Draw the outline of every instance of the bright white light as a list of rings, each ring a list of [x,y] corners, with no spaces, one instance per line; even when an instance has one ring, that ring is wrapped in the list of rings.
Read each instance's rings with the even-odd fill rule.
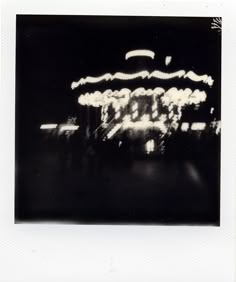
[[[157,103],[155,101],[152,106],[152,111],[158,110],[157,109]]]
[[[40,129],[55,129],[57,126],[57,124],[42,124],[40,127]]]
[[[128,52],[127,52],[125,56],[126,61],[127,60],[132,57],[142,56],[151,57],[149,58],[154,59],[155,53],[153,51],[147,50],[133,50]]]
[[[156,118],[157,116],[157,110],[155,110],[152,115],[153,118]]]
[[[161,99],[164,106],[171,106],[171,102],[172,103],[179,106],[192,105],[192,104],[196,105],[200,103],[205,101],[207,96],[205,91],[200,91],[199,89],[193,90],[189,88],[183,89],[178,89],[174,86],[166,91],[162,88],[158,87],[154,89],[146,89],[141,87],[132,91],[127,88],[122,88],[121,90],[117,90],[113,91],[109,89],[106,90],[102,93],[97,91],[90,93],[81,94],[78,99],[78,102],[82,105],[92,106],[96,107],[112,105],[117,109],[121,107],[125,107],[130,101],[131,97],[148,96],[153,95],[154,99],[155,98],[162,95]],[[137,103],[132,106],[134,109],[138,107]],[[157,107],[154,102],[153,109]]]
[[[78,130],[79,126],[77,125],[67,124],[69,125],[63,125],[60,127],[60,131],[73,131]]]
[[[166,66],[169,65],[172,59],[172,56],[166,56],[165,60],[165,64]]]
[[[221,129],[221,121],[212,121],[210,125],[214,128],[212,129],[215,129],[215,133],[218,135],[220,133]]]
[[[168,118],[172,118],[174,115],[173,109],[172,112],[171,110],[168,116],[170,117]]]
[[[131,116],[129,115],[125,115],[123,118],[124,123],[125,122],[129,122],[131,120]]]
[[[185,122],[183,122],[181,126],[181,130],[184,132],[187,132],[189,128],[189,123]]]
[[[213,114],[214,110],[213,106],[212,108],[211,106],[210,113],[211,114]]]
[[[153,139],[150,139],[150,140],[146,142],[145,147],[147,154],[149,154],[149,153],[154,151],[154,149],[155,143]]]
[[[107,135],[108,140],[109,139],[113,136],[114,136],[115,133],[121,128],[122,124],[123,123],[119,123],[115,125]]]
[[[150,120],[150,116],[148,114],[144,114],[141,118],[141,121],[146,122]]]
[[[115,118],[116,119],[118,119],[120,116],[120,111],[118,111],[117,113],[116,111]]]
[[[194,122],[193,124],[192,122],[191,130],[204,130],[206,126],[206,123],[204,122]]]
[[[124,121],[123,124],[123,129],[127,129],[142,130],[146,130],[150,128],[154,128],[159,129],[163,134],[167,133],[167,128],[165,124],[161,121],[154,121],[156,122],[150,121],[134,121],[136,122],[128,121]]]
[[[198,75],[192,71],[190,71],[185,74],[184,78],[188,78],[192,80],[192,81],[199,82],[201,81],[208,84],[210,86],[212,86],[214,81],[211,76],[206,75],[208,74],[202,75]]]
[[[138,111],[136,110],[132,115],[133,120],[134,119],[138,117]]]
[[[217,122],[216,131],[217,136],[220,132],[221,130],[221,122],[219,121]]]
[[[118,112],[120,108],[120,105],[118,103],[114,103],[113,106],[113,107],[116,113],[117,112]]]
[[[158,70],[154,70],[154,71],[150,73],[149,71],[145,70],[135,73],[127,74],[129,73],[116,72],[115,74],[107,73],[100,76],[96,77],[87,76],[86,78],[81,78],[80,80],[76,82],[72,82],[71,87],[73,90],[81,85],[84,85],[88,83],[92,83],[92,84],[100,82],[104,80],[107,81],[111,81],[115,79],[122,80],[131,80],[139,78],[146,79],[154,78],[166,80],[168,79],[179,78],[187,78],[193,81],[198,82],[202,82],[207,84],[211,87],[213,85],[214,81],[211,76],[210,76],[206,74],[202,75],[198,75],[192,71],[189,71],[181,70],[171,73],[163,72]]]

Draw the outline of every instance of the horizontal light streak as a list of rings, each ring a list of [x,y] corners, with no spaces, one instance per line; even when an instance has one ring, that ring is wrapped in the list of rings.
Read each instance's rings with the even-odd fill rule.
[[[153,51],[144,49],[142,50],[133,50],[126,53],[125,58],[127,61],[130,58],[139,56],[143,56],[150,57],[152,59],[154,59],[155,55],[155,53]]]
[[[57,126],[57,124],[42,124],[40,127],[40,129],[55,129]]]
[[[169,79],[178,78],[187,78],[195,82],[202,82],[211,86],[213,85],[214,81],[211,76],[207,75],[208,74],[200,75],[199,75],[191,71],[180,70],[175,72],[170,73],[164,72],[157,70],[150,72],[146,70],[135,73],[131,73],[131,74],[120,72],[116,72],[115,74],[107,73],[97,77],[87,76],[86,78],[82,78],[78,81],[76,82],[72,82],[71,86],[72,90],[82,85],[89,83],[91,84],[100,82],[105,80],[106,81],[111,81],[116,79],[119,80],[131,80],[139,78],[144,79],[149,79],[153,78],[165,80]]]
[[[79,126],[77,125],[73,125],[67,124],[69,125],[63,125],[60,127],[60,131],[73,131],[78,130]]]
[[[155,128],[160,130],[161,132],[165,133],[167,132],[167,128],[165,124],[161,121],[154,121],[156,122],[150,121],[134,121],[136,122],[130,121],[125,121],[127,122],[123,122],[123,129],[128,129],[145,130],[151,128]]]
[[[193,124],[192,122],[191,129],[192,130],[204,130],[206,127],[206,123],[204,122],[194,122]]]

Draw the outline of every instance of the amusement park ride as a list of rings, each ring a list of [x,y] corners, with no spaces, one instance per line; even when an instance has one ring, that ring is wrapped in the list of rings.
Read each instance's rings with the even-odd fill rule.
[[[144,148],[148,154],[154,151],[164,152],[165,148],[165,140],[177,131],[188,133],[196,132],[200,134],[205,131],[218,135],[220,131],[220,121],[214,117],[214,107],[208,107],[208,113],[210,117],[206,122],[201,120],[192,122],[184,119],[183,113],[189,106],[198,111],[207,100],[208,92],[212,87],[214,83],[214,79],[208,74],[198,74],[191,70],[186,70],[182,69],[172,72],[168,72],[168,66],[171,64],[172,56],[166,56],[164,62],[166,71],[155,69],[151,70],[145,69],[133,73],[119,72],[102,74],[98,76],[87,76],[71,83],[71,88],[78,96],[78,102],[80,106],[88,109],[88,113],[91,111],[98,113],[100,121],[96,128],[92,128],[91,119],[87,119],[87,136],[94,134],[100,137],[105,142],[114,139],[118,139],[120,144],[125,136],[130,140],[139,139],[143,140]],[[41,125],[41,129],[53,130],[70,135],[80,128],[74,121],[70,120],[66,124],[60,125],[55,124]],[[156,55],[152,50],[132,50],[125,54],[125,60],[136,60],[141,57],[146,60],[154,60]],[[130,88],[125,85],[131,83],[135,83],[134,87]],[[113,83],[118,84],[120,88],[114,89]],[[90,86],[98,88],[90,92]],[[105,86],[105,90],[102,90],[101,85]],[[180,87],[174,86],[180,84]]]

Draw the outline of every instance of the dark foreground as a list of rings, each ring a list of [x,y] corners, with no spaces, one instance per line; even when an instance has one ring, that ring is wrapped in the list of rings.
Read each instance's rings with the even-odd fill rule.
[[[166,159],[159,157],[152,158],[148,156],[142,158],[124,159],[118,156],[105,158],[82,156],[69,152],[61,154],[57,152],[40,152],[30,155],[20,163],[16,165],[16,185],[15,210],[16,222],[37,221],[52,221],[100,224],[104,223],[117,224],[127,223],[142,224],[204,224],[219,225],[219,178],[217,161],[203,157],[199,160],[188,160]]]

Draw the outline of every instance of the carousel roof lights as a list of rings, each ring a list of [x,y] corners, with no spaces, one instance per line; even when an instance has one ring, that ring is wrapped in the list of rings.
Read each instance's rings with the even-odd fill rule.
[[[144,79],[149,79],[153,78],[165,80],[176,78],[182,78],[186,79],[187,78],[195,82],[202,82],[211,86],[213,85],[214,81],[211,76],[207,75],[208,74],[200,75],[199,75],[193,72],[194,71],[189,71],[181,70],[170,73],[166,72],[163,72],[159,70],[155,70],[151,72],[147,71],[148,70],[144,70],[139,72],[128,74],[129,73],[117,72],[115,74],[107,73],[97,77],[88,76],[77,81],[72,82],[71,86],[72,90],[82,85],[84,85],[88,83],[91,84],[97,83],[105,80],[106,81],[112,81],[116,79],[119,80],[131,80],[139,78]]]
[[[200,91],[199,89],[193,90],[189,88],[183,89],[178,89],[174,86],[166,91],[162,88],[158,87],[153,89],[146,89],[141,87],[132,91],[128,88],[124,88],[120,90],[113,91],[109,89],[103,92],[95,91],[96,92],[82,94],[79,96],[78,101],[79,104],[84,105],[96,107],[101,107],[107,105],[113,104],[114,108],[118,110],[118,108],[122,106],[126,106],[129,102],[131,97],[136,97],[153,95],[154,97],[162,95],[161,100],[164,106],[170,106],[169,110],[171,110],[172,104],[181,106],[194,104],[196,105],[206,100],[207,95],[205,91]],[[131,107],[136,107],[135,104]]]
[[[155,55],[155,53],[153,51],[144,49],[142,50],[133,50],[126,53],[125,58],[127,61],[129,58],[136,57],[141,57],[139,56],[144,57],[142,56],[148,57],[152,59],[154,59]]]

